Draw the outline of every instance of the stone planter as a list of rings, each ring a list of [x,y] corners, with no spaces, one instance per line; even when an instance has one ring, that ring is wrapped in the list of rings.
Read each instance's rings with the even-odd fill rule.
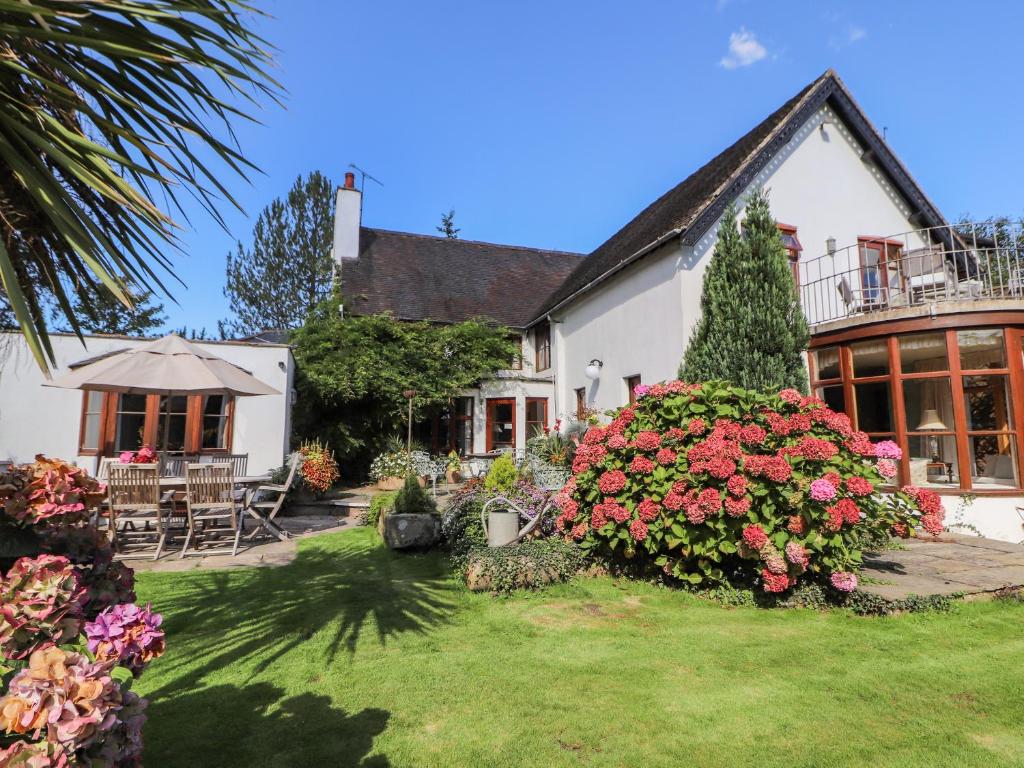
[[[383,531],[384,540],[387,546],[392,549],[427,548],[435,545],[440,541],[441,525],[440,519],[437,515],[427,514],[392,514],[387,515],[384,520]]]

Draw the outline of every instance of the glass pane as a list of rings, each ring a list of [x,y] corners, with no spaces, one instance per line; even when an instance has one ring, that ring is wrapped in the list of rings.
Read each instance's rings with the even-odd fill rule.
[[[944,333],[931,333],[927,334],[917,334],[901,337],[899,341],[902,373],[908,373],[948,370],[948,360]]]
[[[142,394],[122,394],[119,398],[119,411],[127,413],[145,413],[146,407],[147,396]]]
[[[1004,431],[1013,429],[1012,412],[1008,376],[1004,375],[992,375],[988,376],[965,376],[963,380],[967,430],[972,431]]]
[[[844,387],[841,385],[832,385],[834,386],[819,387],[816,392],[817,396],[823,400],[830,409],[839,413],[845,412],[846,408]]]
[[[184,414],[177,414],[173,413],[168,417],[165,413],[161,413],[158,420],[156,446],[157,450],[176,452],[183,451],[185,447],[186,417]]]
[[[816,379],[820,380],[840,378],[841,374],[839,359],[839,347],[831,347],[825,349],[814,351]]]
[[[459,397],[454,399],[455,410],[456,414],[463,416],[472,416],[472,398],[468,397]]]
[[[908,431],[951,431],[955,428],[949,377],[930,379],[904,380],[903,387]]]
[[[885,375],[889,373],[889,363],[887,342],[883,339],[856,343],[850,346],[853,363],[853,376],[858,377]]]
[[[99,446],[100,413],[86,414],[83,430],[82,448],[89,450],[97,450]]]
[[[890,432],[894,431],[892,416],[890,389],[889,381],[854,385],[856,404],[858,429],[867,433]]]
[[[117,419],[115,450],[119,452],[128,450],[133,451],[139,449],[143,443],[145,420],[145,413],[119,413]]]
[[[958,474],[956,443],[954,435],[910,435],[908,439],[909,456],[907,462],[909,470],[909,481],[912,486],[960,487],[960,480]]]
[[[528,400],[526,404],[526,420],[529,422],[543,423],[545,420],[545,408],[546,402],[542,400]]]
[[[512,446],[514,441],[514,424],[515,408],[513,403],[494,403],[491,407],[491,434],[492,444],[494,448]]]
[[[87,394],[87,399],[86,410],[90,413],[99,413],[102,407],[103,399],[105,393],[96,391],[89,391]]]
[[[466,420],[460,420],[455,422],[455,446],[460,455],[465,455],[472,452],[472,426],[470,421]]]
[[[1002,329],[971,329],[957,332],[958,343],[960,352],[961,367],[966,370],[977,370],[991,368],[1006,368],[1005,350]]]
[[[1017,458],[1015,441],[1012,435],[969,436],[969,446],[971,454],[972,485],[977,489],[1014,488],[1020,487],[1017,469]]]
[[[226,410],[226,398],[222,395],[207,395],[204,399],[203,411],[204,415],[222,415]]]

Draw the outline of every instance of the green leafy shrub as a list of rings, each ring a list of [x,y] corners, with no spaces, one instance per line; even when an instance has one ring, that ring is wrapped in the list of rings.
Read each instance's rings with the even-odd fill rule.
[[[393,510],[395,498],[398,494],[397,490],[392,492],[378,493],[371,497],[369,508],[363,514],[360,520],[360,524],[376,528],[381,517],[387,513]]]
[[[943,511],[937,494],[917,487],[885,495],[877,490],[895,476],[901,451],[891,440],[872,444],[866,434],[854,431],[847,416],[830,411],[822,401],[788,389],[772,396],[713,382],[697,385],[675,381],[638,389],[637,402],[620,410],[608,426],[590,428],[576,451],[572,477],[559,496],[559,526],[587,552],[632,561],[645,568],[691,584],[713,584],[728,581],[758,585],[767,593],[785,593],[802,577],[825,582],[840,592],[855,590],[864,539],[888,532],[910,537],[918,524],[933,535],[941,532]]]
[[[466,578],[471,589],[506,594],[518,589],[535,588],[551,583],[568,580],[581,570],[585,561],[585,556],[579,547],[557,538],[530,539],[514,545],[499,547],[475,547],[466,560]]]
[[[514,460],[511,454],[506,453],[497,458],[493,463],[484,479],[485,488],[493,492],[511,492],[519,476]]]
[[[398,514],[438,514],[435,501],[427,495],[424,488],[420,486],[417,476],[409,473],[406,477],[403,487],[396,494],[393,501],[393,513]]]

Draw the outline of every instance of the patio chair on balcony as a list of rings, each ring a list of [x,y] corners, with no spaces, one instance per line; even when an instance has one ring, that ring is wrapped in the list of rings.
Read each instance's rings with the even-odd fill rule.
[[[929,247],[907,251],[902,257],[899,263],[911,304],[921,304],[926,297],[934,297],[947,291],[951,288],[955,280],[951,267],[946,260],[941,247]]]

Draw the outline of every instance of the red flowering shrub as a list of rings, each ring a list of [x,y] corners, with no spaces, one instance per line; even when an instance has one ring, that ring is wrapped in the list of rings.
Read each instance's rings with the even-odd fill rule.
[[[694,584],[732,579],[755,581],[767,592],[784,592],[804,577],[848,587],[861,563],[860,543],[868,533],[887,532],[906,537],[919,528],[934,534],[942,530],[942,506],[935,493],[918,487],[891,494],[876,493],[900,458],[899,448],[887,440],[878,451],[865,434],[854,431],[847,416],[829,410],[823,402],[789,390],[770,396],[714,383],[691,385],[675,381],[651,386],[635,403],[620,410],[609,426],[592,428],[582,442],[590,449],[587,459],[574,466],[574,476],[558,498],[562,507],[557,528],[594,554],[632,559]]]

